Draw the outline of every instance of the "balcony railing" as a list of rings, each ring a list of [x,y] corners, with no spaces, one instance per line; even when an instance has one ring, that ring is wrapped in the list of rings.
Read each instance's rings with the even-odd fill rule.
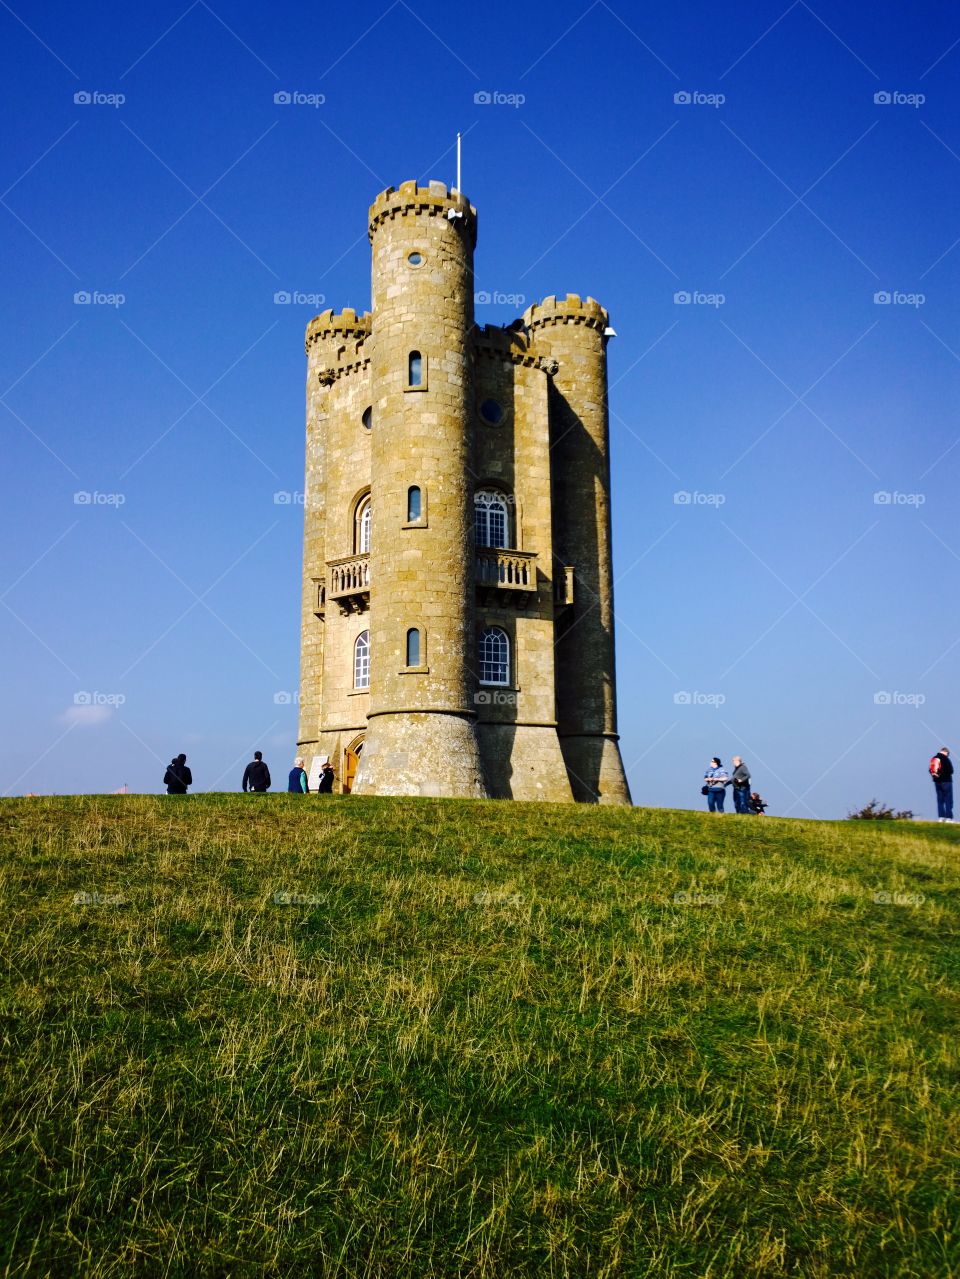
[[[478,548],[476,554],[476,578],[478,585],[508,591],[537,592],[536,553],[494,548]]]
[[[328,597],[335,602],[343,613],[362,611],[369,605],[370,587],[369,553],[326,562],[329,573]]]

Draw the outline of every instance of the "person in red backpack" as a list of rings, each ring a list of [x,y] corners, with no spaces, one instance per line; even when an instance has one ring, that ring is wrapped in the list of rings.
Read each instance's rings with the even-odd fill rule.
[[[948,748],[943,747],[930,759],[929,770],[934,782],[937,800],[938,822],[953,823],[953,766]]]

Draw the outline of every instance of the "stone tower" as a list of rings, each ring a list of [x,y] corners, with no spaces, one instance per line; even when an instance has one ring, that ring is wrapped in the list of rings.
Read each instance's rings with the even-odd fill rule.
[[[547,298],[507,328],[474,325],[473,255],[477,230],[476,211],[459,191],[407,182],[378,196],[368,213],[372,256],[372,314],[324,312],[307,325],[307,429],[299,746],[305,757],[330,756],[340,789],[358,794],[455,796],[630,803],[616,732],[606,375],[607,313],[593,300]]]

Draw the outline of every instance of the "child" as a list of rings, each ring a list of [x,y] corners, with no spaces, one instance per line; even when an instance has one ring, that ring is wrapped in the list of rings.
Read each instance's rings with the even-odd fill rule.
[[[753,792],[750,796],[749,805],[749,812],[758,815],[764,815],[764,809],[768,806],[767,802],[763,800],[757,792]]]

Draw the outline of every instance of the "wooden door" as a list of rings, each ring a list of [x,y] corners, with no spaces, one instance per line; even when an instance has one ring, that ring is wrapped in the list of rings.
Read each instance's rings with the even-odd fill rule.
[[[342,794],[349,794],[352,790],[359,760],[359,755],[362,750],[362,743],[355,749],[345,748],[342,772]]]

